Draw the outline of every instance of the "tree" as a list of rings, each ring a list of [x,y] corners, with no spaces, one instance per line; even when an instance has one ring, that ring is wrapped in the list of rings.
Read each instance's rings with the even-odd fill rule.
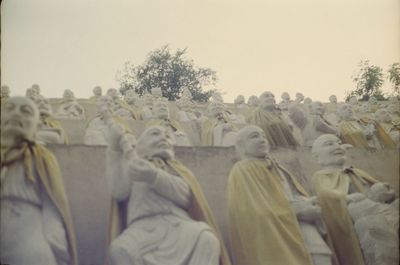
[[[393,91],[396,96],[400,96],[400,63],[393,63],[390,67],[387,72],[388,73],[387,77],[392,84],[393,86]]]
[[[383,92],[379,89],[383,85],[384,79],[383,70],[379,66],[371,65],[368,60],[363,60],[365,61],[360,61],[359,65],[360,69],[356,74],[352,76],[352,80],[356,83],[356,89],[347,93],[347,99],[353,96],[355,96],[361,100],[367,101],[371,96],[375,97],[379,100],[385,99]]]
[[[148,54],[147,58],[143,64],[135,66],[130,62],[126,62],[122,70],[117,73],[117,80],[120,84],[120,91],[123,95],[127,90],[132,89],[141,96],[147,91],[150,92],[153,87],[160,87],[164,96],[170,100],[175,100],[181,97],[183,89],[186,87],[192,92],[193,100],[204,102],[208,101],[214,89],[213,89],[217,79],[215,71],[209,68],[204,68],[195,66],[193,60],[186,58],[186,49],[177,49],[174,54],[170,50],[169,46],[166,45],[158,49],[153,50]],[[212,88],[206,91],[202,90],[207,86]]]

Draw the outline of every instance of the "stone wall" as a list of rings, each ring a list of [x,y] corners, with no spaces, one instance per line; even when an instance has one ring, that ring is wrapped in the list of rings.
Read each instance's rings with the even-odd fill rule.
[[[103,265],[106,255],[107,243],[107,231],[110,208],[110,197],[105,180],[105,147],[99,146],[69,145],[54,145],[50,147],[58,159],[64,179],[77,235],[80,264],[85,265]],[[237,159],[233,148],[213,147],[181,147],[176,149],[176,157],[191,170],[198,179],[202,187],[223,234],[225,241],[228,246],[228,229],[226,199],[226,188],[229,171]],[[366,171],[378,179],[389,182],[395,187],[397,196],[399,192],[399,154],[397,150],[384,150],[373,152],[366,150],[352,149],[348,155],[349,165],[353,165]],[[308,180],[314,172],[318,170],[318,166],[311,156],[310,149],[306,148],[300,148],[296,150],[280,149],[273,152],[273,156],[279,160],[285,167],[295,174],[302,183],[309,189]]]

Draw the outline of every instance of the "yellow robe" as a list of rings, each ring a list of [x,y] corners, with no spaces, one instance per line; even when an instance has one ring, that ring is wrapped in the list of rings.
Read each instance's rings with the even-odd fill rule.
[[[341,139],[344,143],[353,145],[355,147],[360,147],[365,148],[369,147],[367,140],[357,121],[356,120],[352,120],[350,121],[344,121],[340,122],[338,126],[340,134]]]
[[[232,265],[221,234],[212,212],[208,204],[200,185],[192,172],[177,160],[172,160],[164,161],[158,158],[155,158],[151,161],[159,168],[168,165],[178,173],[186,182],[190,186],[193,197],[188,212],[191,218],[198,221],[203,221],[211,227],[220,242],[221,250],[219,265]],[[111,211],[111,216],[109,237],[110,241],[118,236],[126,227],[126,209],[123,209],[126,205],[113,201]]]
[[[328,233],[331,239],[334,251],[338,259],[340,264],[352,264],[363,265],[364,262],[357,235],[355,233],[352,220],[347,208],[347,201],[346,196],[349,192],[350,185],[353,185],[356,190],[361,193],[365,192],[365,186],[370,186],[377,182],[376,180],[360,169],[349,168],[342,171],[323,170],[316,172],[312,178],[312,182],[313,188],[318,197],[322,212],[322,216],[327,227]]]
[[[51,200],[54,204],[62,217],[67,239],[69,253],[71,258],[71,265],[77,265],[78,261],[76,243],[76,239],[72,221],[70,214],[69,205],[65,191],[61,174],[57,160],[51,152],[45,147],[41,145],[33,143],[27,143],[25,142],[22,147],[20,152],[12,157],[7,154],[9,150],[2,147],[1,152],[1,165],[2,167],[23,159],[27,181],[37,182],[38,181],[34,176],[34,171],[36,170],[39,180],[43,185]]]
[[[209,146],[213,145],[214,139],[214,131],[213,131],[216,126],[221,123],[221,121],[216,118],[211,118],[202,123],[201,128],[201,145],[205,146]],[[232,129],[237,130],[237,128],[230,120],[227,115],[228,114],[223,114],[222,121],[222,122],[230,124],[234,128]]]
[[[292,131],[287,123],[283,120],[282,116],[278,113],[270,113],[264,110],[259,107],[253,111],[251,115],[247,117],[247,123],[259,126],[261,128],[262,128],[266,135],[266,137],[271,147],[286,146],[297,146],[298,144],[292,133]]]
[[[230,173],[228,184],[228,203],[231,239],[233,252],[235,259],[235,264],[242,265],[312,265],[312,260],[301,233],[296,216],[289,203],[280,180],[281,177],[277,169],[284,170],[297,190],[304,196],[308,196],[306,192],[291,174],[281,167],[275,161],[269,160],[247,159],[236,163]]]
[[[61,134],[62,139],[63,137],[64,143],[64,144],[68,144],[68,137],[65,132],[60,122],[56,119],[49,116],[41,116],[41,119],[44,125],[48,126],[48,127],[60,130]]]

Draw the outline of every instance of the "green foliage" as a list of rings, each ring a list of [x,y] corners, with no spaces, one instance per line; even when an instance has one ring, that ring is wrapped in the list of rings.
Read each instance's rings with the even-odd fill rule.
[[[177,49],[174,54],[170,50],[169,46],[166,45],[158,49],[151,51],[148,55],[146,60],[143,64],[136,66],[129,62],[125,63],[123,68],[117,75],[117,80],[120,84],[120,91],[123,95],[128,89],[132,89],[141,96],[147,91],[150,92],[153,87],[160,87],[164,96],[170,100],[175,100],[181,97],[183,89],[186,87],[192,92],[193,100],[204,102],[208,101],[212,93],[213,89],[206,91],[203,90],[205,86],[213,87],[217,81],[216,72],[209,68],[202,68],[194,65],[193,60],[185,58],[186,49],[181,50]]]
[[[364,60],[359,63],[359,70],[356,74],[352,76],[352,80],[356,83],[356,89],[347,93],[347,99],[355,95],[359,100],[367,101],[371,96],[375,97],[379,100],[385,99],[385,97],[380,89],[384,82],[384,78],[383,71],[379,66],[371,65],[368,60]]]
[[[387,78],[392,83],[393,87],[392,88],[395,96],[400,96],[400,63],[396,62],[398,63],[393,63],[393,64],[389,66],[389,68],[387,72],[388,73]]]

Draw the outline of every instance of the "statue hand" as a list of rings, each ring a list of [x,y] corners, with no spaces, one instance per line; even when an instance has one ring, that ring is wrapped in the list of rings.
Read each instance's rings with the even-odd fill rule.
[[[132,159],[129,165],[129,173],[133,181],[135,181],[151,183],[155,180],[156,176],[157,176],[158,170],[152,163],[144,159],[138,158]]]

